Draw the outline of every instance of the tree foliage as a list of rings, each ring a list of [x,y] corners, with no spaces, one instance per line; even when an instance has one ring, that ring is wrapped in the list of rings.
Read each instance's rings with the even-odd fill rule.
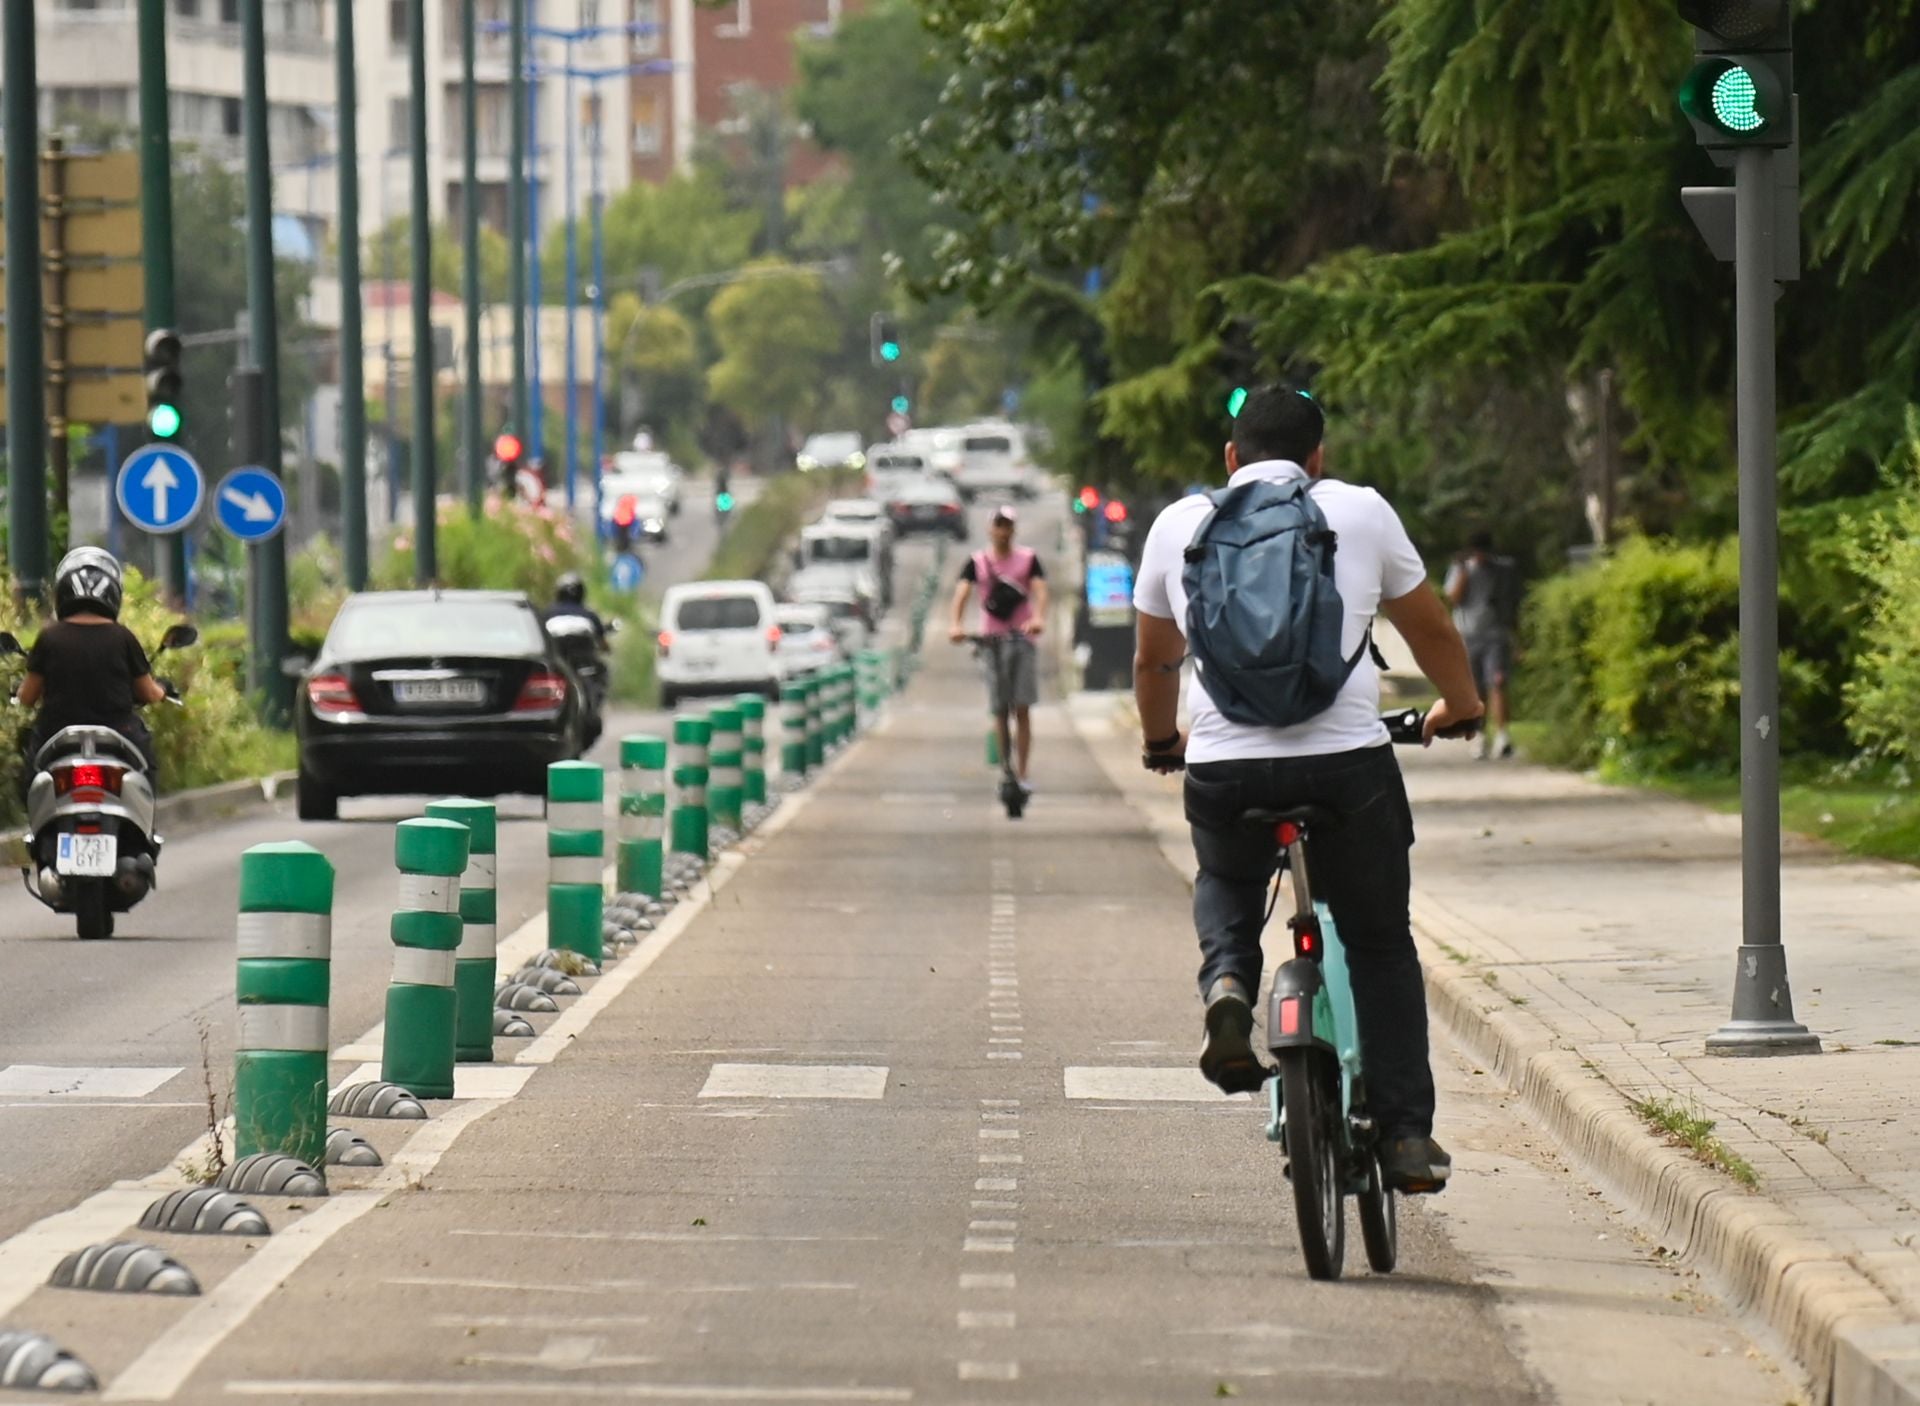
[[[733,413],[750,430],[763,430],[804,410],[819,387],[814,362],[831,350],[838,339],[820,277],[769,258],[748,266],[755,275],[726,287],[713,301],[709,310],[711,329],[721,357],[708,371],[708,389],[713,400]]]

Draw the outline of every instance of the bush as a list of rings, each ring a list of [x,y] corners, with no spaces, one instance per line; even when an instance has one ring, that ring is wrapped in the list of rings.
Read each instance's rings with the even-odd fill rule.
[[[1866,584],[1861,649],[1854,674],[1845,689],[1848,730],[1855,741],[1865,748],[1910,761],[1920,757],[1920,424],[1915,425],[1910,464],[1903,472],[1891,502],[1871,517],[1849,553],[1850,561]]]
[[[1575,764],[1605,763],[1627,774],[1734,769],[1739,759],[1738,562],[1735,541],[1686,545],[1633,538],[1598,565],[1550,579],[1529,595],[1518,697],[1521,709],[1549,725],[1545,759]],[[1834,712],[1835,699],[1826,676],[1793,650],[1781,650],[1782,739],[1790,751],[1822,732],[1822,720]]]
[[[863,477],[858,470],[836,470],[824,473],[788,473],[771,478],[753,503],[736,512],[704,575],[708,580],[764,579],[774,565],[780,549],[829,499],[858,492]]]
[[[172,678],[186,696],[186,706],[158,705],[145,711],[159,754],[163,790],[171,792],[288,769],[294,764],[292,736],[261,727],[227,661],[228,654],[220,639],[204,640],[193,648],[165,656],[155,667],[160,676]],[[120,618],[150,649],[178,615],[165,602],[158,586],[128,567],[126,574],[126,597]],[[20,747],[33,715],[28,709],[0,709],[0,826],[18,825],[22,818],[18,807]],[[0,606],[0,626],[13,631],[29,647],[37,629],[14,607],[11,583],[0,578],[6,596]],[[9,671],[9,689],[20,675],[17,667]]]
[[[447,588],[523,590],[536,602],[550,601],[557,577],[569,570],[588,572],[593,555],[593,544],[578,542],[574,526],[562,510],[534,507],[489,492],[482,517],[474,518],[462,504],[441,503],[437,516],[437,580]],[[375,589],[407,589],[414,584],[415,555],[410,530],[396,533],[374,572],[372,584]]]

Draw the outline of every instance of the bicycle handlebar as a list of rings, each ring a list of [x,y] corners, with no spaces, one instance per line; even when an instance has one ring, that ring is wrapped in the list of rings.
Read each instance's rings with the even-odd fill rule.
[[[1380,721],[1387,728],[1391,742],[1396,745],[1424,745],[1427,709],[1409,708],[1381,714]],[[1142,758],[1145,769],[1163,774],[1171,774],[1184,770],[1186,763],[1184,755],[1144,753]],[[1482,729],[1483,719],[1477,717],[1453,724],[1436,733],[1437,738],[1466,740],[1477,736]]]

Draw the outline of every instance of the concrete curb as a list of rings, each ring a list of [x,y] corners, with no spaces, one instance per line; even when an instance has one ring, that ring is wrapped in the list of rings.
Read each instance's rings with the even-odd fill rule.
[[[285,770],[262,777],[238,779],[159,798],[155,823],[164,839],[211,821],[228,820],[267,809],[295,779],[295,772]],[[24,830],[0,831],[0,867],[19,868],[25,864]]]
[[[1783,1353],[1807,1375],[1815,1401],[1830,1406],[1920,1406],[1920,1328],[1847,1257],[1822,1242],[1792,1212],[1660,1141],[1631,1111],[1625,1094],[1592,1069],[1547,1024],[1487,987],[1473,966],[1451,961],[1430,919],[1419,913],[1417,886],[1414,932],[1422,948],[1430,1012],[1454,1038],[1522,1099],[1527,1117],[1553,1136],[1572,1162],[1613,1197],[1663,1249],[1685,1260],[1713,1280],[1730,1306],[1763,1322]],[[1191,885],[1192,864],[1185,840],[1149,812],[1145,817],[1170,865]],[[1087,723],[1068,706],[1069,719],[1116,782]],[[1123,784],[1120,789],[1137,811],[1145,810]]]

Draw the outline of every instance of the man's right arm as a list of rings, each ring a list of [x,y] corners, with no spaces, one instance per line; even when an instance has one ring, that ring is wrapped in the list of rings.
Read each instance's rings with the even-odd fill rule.
[[[972,591],[973,582],[964,576],[957,581],[952,599],[949,638],[956,643],[965,640],[964,617],[965,608]]]
[[[1430,712],[1426,732],[1428,740],[1447,727],[1482,716],[1485,710],[1476,686],[1466,648],[1441,599],[1425,581],[1403,596],[1381,602],[1382,611],[1407,643],[1424,675],[1441,691],[1442,699]]]

